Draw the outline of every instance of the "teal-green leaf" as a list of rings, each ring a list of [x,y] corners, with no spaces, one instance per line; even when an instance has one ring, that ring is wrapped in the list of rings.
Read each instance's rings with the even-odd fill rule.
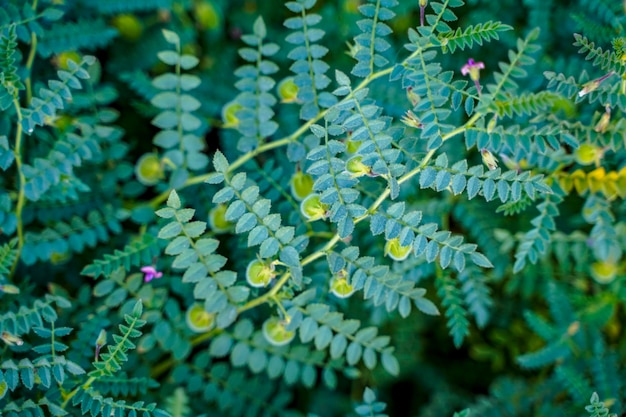
[[[233,343],[233,339],[227,334],[221,334],[214,338],[211,343],[209,348],[209,352],[211,356],[218,357],[223,357],[227,355],[230,351],[232,347]]]
[[[179,223],[173,222],[166,225],[159,231],[158,236],[159,238],[164,239],[170,239],[175,237],[179,235],[183,229],[182,225]]]
[[[296,267],[300,265],[299,255],[296,249],[291,246],[285,246],[280,252],[280,260],[287,265],[292,267]]]
[[[174,51],[161,51],[157,53],[158,58],[164,63],[168,65],[176,65],[178,62],[180,57],[178,53]]]
[[[413,300],[416,307],[419,310],[424,313],[428,315],[432,315],[435,316],[440,314],[438,309],[437,308],[434,303],[433,303],[429,300],[425,298],[420,297]]]
[[[164,37],[167,42],[174,45],[178,45],[180,44],[180,40],[179,35],[174,32],[163,28],[162,33]]]
[[[470,257],[473,263],[480,267],[487,268],[493,268],[493,265],[486,256],[478,252],[475,252],[471,253]]]
[[[345,336],[341,334],[336,334],[333,338],[330,347],[330,354],[331,358],[335,359],[341,357],[344,353],[348,344]]]
[[[180,64],[182,69],[184,70],[188,70],[193,68],[198,65],[199,61],[200,60],[196,57],[191,55],[185,54],[180,57]]]
[[[388,352],[383,352],[381,355],[381,362],[385,370],[390,374],[394,376],[398,376],[400,372],[399,362],[392,353]]]
[[[177,108],[178,104],[178,95],[173,92],[161,92],[152,98],[151,104],[160,109],[173,109]]]

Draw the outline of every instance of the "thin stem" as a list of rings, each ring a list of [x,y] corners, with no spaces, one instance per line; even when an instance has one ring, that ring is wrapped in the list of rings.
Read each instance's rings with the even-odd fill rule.
[[[9,280],[14,274],[19,262],[24,244],[24,233],[22,213],[26,202],[25,197],[25,186],[26,180],[23,172],[22,149],[23,133],[22,120],[23,118],[19,101],[19,94],[13,97],[13,106],[15,107],[17,118],[14,153],[18,179],[18,192],[15,212],[17,223],[16,227],[18,240],[16,257],[11,267],[9,275]],[[32,68],[34,61],[37,45],[37,37],[35,33],[31,31],[31,45],[25,66],[28,75],[25,81],[26,94],[25,101],[25,106],[28,107],[32,99]],[[34,0],[32,6],[32,10],[36,11],[39,0]]]
[[[22,114],[20,105],[17,97],[14,97],[13,102],[17,115],[16,132],[14,153],[18,179],[18,192],[15,212],[17,223],[17,236],[18,240],[16,256],[10,271],[9,278],[13,276],[19,262],[24,244],[23,216],[22,215],[25,204],[25,184],[26,180],[23,173],[22,150],[23,127],[22,126]]]
[[[280,301],[277,296],[273,295],[271,298],[272,301],[277,304],[278,308],[283,315],[285,321],[286,320],[288,322],[290,321],[290,317],[288,314],[286,310]]]
[[[278,292],[285,284],[291,276],[290,272],[285,272],[272,288],[271,290],[263,295],[252,300],[237,309],[238,314],[263,304],[274,297]]]
[[[31,34],[31,45],[30,49],[25,66],[28,74],[25,80],[26,95],[25,100],[25,106],[28,107],[32,99],[32,68],[34,61],[37,45],[37,37],[34,31]],[[31,8],[35,12],[38,4],[38,0],[34,0]]]
[[[78,386],[68,394],[65,397],[63,403],[61,404],[61,408],[64,409],[66,408],[70,400],[82,389],[87,390],[96,380],[96,378],[92,376],[83,384]]]
[[[325,109],[312,119],[305,123],[293,133],[280,139],[262,145],[254,150],[243,155],[229,165],[228,173],[232,172],[250,160],[257,156],[273,149],[283,147],[296,140],[302,135],[315,123],[325,116],[329,109]],[[346,96],[343,100],[351,99],[355,92],[360,90],[376,79],[380,78],[391,73],[393,68],[387,68],[387,69],[379,71],[364,79],[353,91],[350,95]],[[205,182],[212,173],[208,173],[189,178],[178,190],[186,188],[190,186]],[[168,189],[152,199],[149,203],[151,207],[155,208],[166,201],[172,189]],[[415,56],[414,52],[407,60]]]
[[[322,111],[315,117],[305,123],[293,133],[278,140],[261,145],[256,149],[241,156],[229,165],[228,173],[232,172],[253,158],[267,151],[287,145],[296,140],[309,129],[311,125],[323,118],[327,114],[328,109]],[[276,296],[291,277],[291,272],[285,271],[268,292],[248,302],[237,309],[238,315],[272,300],[278,302]],[[337,233],[333,234],[328,233],[325,237],[331,238],[322,248],[309,255],[302,260],[301,265],[305,266],[326,255],[341,239]],[[372,74],[365,79],[347,96],[341,101],[351,99],[356,92],[364,88],[373,81],[391,73],[393,68],[388,68]],[[398,180],[399,185],[404,183],[421,171],[434,155],[434,151],[430,151],[425,157],[419,167],[406,174]],[[462,126],[443,136],[443,142],[471,126],[481,116],[477,113]],[[174,364],[174,359],[170,358],[156,366],[151,373],[153,377],[159,376]],[[223,330],[215,329],[198,336],[190,342],[193,347],[209,339]],[[210,174],[204,174],[188,179],[179,189],[202,183],[208,178]],[[168,198],[170,191],[169,189],[153,199],[149,204],[153,207],[157,207]],[[388,189],[369,208],[368,213],[372,213],[388,197],[390,190]],[[421,49],[417,49],[404,62],[408,61],[420,53]],[[355,223],[364,220],[369,214],[355,220]]]

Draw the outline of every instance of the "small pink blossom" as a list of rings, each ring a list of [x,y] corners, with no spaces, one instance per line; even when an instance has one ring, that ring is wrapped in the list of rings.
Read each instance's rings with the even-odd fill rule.
[[[145,282],[149,282],[153,279],[157,279],[162,277],[163,273],[158,271],[152,266],[145,266],[141,268],[141,272],[145,273],[144,274],[144,280]]]
[[[474,59],[470,58],[467,63],[461,68],[461,72],[464,76],[469,75],[471,80],[473,80],[477,89],[479,95],[481,90],[480,87],[479,81],[480,75],[480,70],[485,68],[485,67],[483,62],[475,62]]]

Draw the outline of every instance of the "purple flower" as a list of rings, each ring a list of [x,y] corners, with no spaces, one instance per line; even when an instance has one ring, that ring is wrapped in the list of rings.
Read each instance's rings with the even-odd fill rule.
[[[141,272],[145,273],[144,274],[144,280],[145,282],[149,282],[153,279],[157,278],[157,279],[162,277],[163,273],[158,271],[152,266],[145,266],[141,268]]]
[[[485,68],[485,67],[483,62],[475,62],[471,57],[466,64],[462,67],[461,71],[464,76],[469,74],[470,77],[474,82],[478,92],[480,94],[481,89],[480,88],[479,80],[480,76],[480,70]]]

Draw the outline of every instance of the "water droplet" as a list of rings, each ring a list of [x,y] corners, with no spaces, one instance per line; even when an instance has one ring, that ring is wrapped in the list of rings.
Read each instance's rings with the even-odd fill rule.
[[[33,130],[31,127],[30,129],[28,129],[27,133],[30,134],[32,134]]]

